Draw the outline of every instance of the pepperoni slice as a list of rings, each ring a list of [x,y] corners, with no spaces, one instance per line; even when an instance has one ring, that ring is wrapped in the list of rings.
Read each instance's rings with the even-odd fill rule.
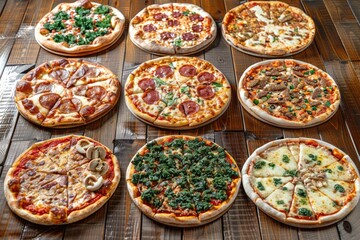
[[[64,69],[58,69],[60,70],[56,70],[57,75],[59,76],[62,81],[66,80],[69,76],[70,75],[68,70]]]
[[[89,68],[88,68],[86,72],[85,77],[91,78],[93,77],[97,77],[99,76],[101,72],[99,68],[93,67]]]
[[[86,92],[86,97],[93,99],[100,100],[105,96],[107,91],[103,88],[105,87],[99,86],[92,86],[94,87],[89,87]]]
[[[85,117],[90,115],[94,113],[96,109],[94,106],[87,106],[85,107],[80,110],[80,114]]]
[[[78,86],[74,88],[72,88],[72,93],[75,95],[81,96],[85,96],[88,88],[86,85],[82,85]]]
[[[44,95],[40,96],[39,101],[42,107],[43,106],[45,108],[50,110],[56,103],[60,96],[58,94],[52,93],[48,93],[46,94],[42,94]]]
[[[194,77],[197,73],[197,69],[192,65],[184,65],[180,67],[179,70],[180,75],[187,77]]]
[[[173,71],[171,67],[167,65],[161,65],[163,66],[158,66],[155,71],[155,76],[156,76],[160,78],[171,76],[173,73]]]
[[[33,90],[30,83],[26,81],[18,81],[16,85],[16,90],[20,92],[27,93],[27,94],[32,92]]]
[[[158,14],[154,14],[154,18],[156,21],[160,21],[165,18],[166,20],[168,18],[167,14],[163,13],[156,13]]]
[[[141,79],[138,83],[139,86],[143,91],[155,89],[155,83],[153,79],[149,78],[143,78],[145,79]]]
[[[167,40],[172,39],[176,37],[176,34],[171,32],[162,32],[160,35],[161,39],[163,40]]]
[[[158,29],[152,24],[148,24],[143,26],[143,30],[146,32],[150,32],[155,31]]]
[[[145,103],[149,104],[150,105],[155,103],[160,99],[159,97],[159,93],[155,90],[151,90],[146,92],[145,92],[142,97]]]
[[[189,17],[191,21],[202,21],[205,19],[203,17],[198,14],[191,14],[193,15],[189,15],[191,16]]]
[[[192,28],[193,31],[196,32],[201,32],[203,30],[203,26],[201,25],[193,25]]]
[[[183,14],[180,12],[177,11],[172,13],[172,17],[177,18],[181,17]]]
[[[188,115],[194,114],[199,111],[199,105],[193,101],[188,100],[190,101],[185,101],[183,102],[179,105],[179,109],[183,114],[187,116]]]
[[[51,61],[51,65],[54,67],[59,66],[64,66],[69,63],[67,59],[61,59],[59,60],[55,60]]]
[[[167,25],[171,27],[178,26],[179,25],[179,21],[177,20],[168,20],[167,24],[169,24]]]
[[[75,107],[78,112],[82,106],[82,102],[77,98],[72,98],[71,101]]]
[[[21,101],[25,109],[29,111],[32,115],[33,114],[39,113],[39,111],[38,107],[34,105],[33,101],[28,99],[24,99]]]
[[[51,90],[53,85],[49,82],[43,82],[41,83],[40,83],[34,86],[35,90],[34,88],[35,93],[37,93],[50,92]]]
[[[215,95],[215,94],[212,87],[209,85],[201,85],[197,87],[197,92],[198,96],[199,96],[204,99],[208,100],[213,98]]]
[[[190,41],[196,39],[197,37],[198,36],[190,32],[186,32],[188,33],[183,33],[182,35],[182,39],[186,41]]]
[[[198,75],[197,79],[198,77],[199,82],[204,83],[209,83],[209,84],[215,81],[215,77],[214,74],[207,72],[202,72]]]
[[[58,108],[59,112],[62,113],[66,113],[64,114],[76,112],[77,110],[76,108],[70,99],[63,99],[60,103],[59,107]]]

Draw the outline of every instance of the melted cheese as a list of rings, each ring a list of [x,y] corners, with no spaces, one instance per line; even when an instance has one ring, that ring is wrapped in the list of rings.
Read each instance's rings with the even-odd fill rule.
[[[350,194],[354,191],[355,187],[354,183],[345,182],[343,181],[339,181],[327,180],[327,184],[326,188],[325,185],[318,190],[320,191],[332,200],[336,202],[339,205],[344,205],[348,201],[349,197],[354,197],[348,194]],[[339,186],[343,187],[342,188],[339,192]]]
[[[325,171],[327,179],[346,181],[352,181],[355,179],[353,171],[346,165],[341,163],[337,161],[329,165],[323,169]]]
[[[301,143],[300,146],[300,163],[302,167],[316,163],[316,166],[322,167],[327,166],[337,161],[337,158],[334,157],[329,150],[323,147],[316,147],[308,145]],[[313,156],[313,158],[310,157]]]
[[[310,203],[313,209],[316,214],[330,214],[334,213],[338,211],[337,205],[329,198],[325,195],[319,191],[308,189],[307,192],[309,197]]]
[[[294,159],[294,158],[292,154],[288,148],[287,145],[284,145],[280,147],[276,147],[272,149],[268,150],[261,155],[263,158],[270,162],[272,162],[281,167],[287,170],[297,170],[297,163]]]
[[[308,198],[307,195],[305,196],[297,194],[300,192],[304,192],[306,193],[304,186],[300,183],[296,185],[295,188],[293,196],[293,200],[291,206],[290,213],[289,211],[289,216],[304,218],[314,218],[314,213],[311,206]],[[301,211],[302,209],[312,214],[309,216],[305,216],[301,214],[304,211]]]
[[[291,204],[293,197],[294,184],[290,182],[289,182],[283,186],[277,189],[272,193],[265,199],[269,204],[278,210],[282,211],[289,212]]]
[[[252,172],[251,175],[257,177],[262,177],[281,176],[285,173],[285,169],[273,163],[259,157],[254,160],[254,163],[251,169]],[[262,167],[257,169],[254,165],[259,162],[261,162],[262,160],[265,164],[261,166]]]
[[[287,183],[288,182],[292,180],[292,177],[273,177],[261,178],[257,178],[251,177],[250,181],[253,187],[256,191],[262,198],[266,198],[268,196],[277,189],[281,187]]]

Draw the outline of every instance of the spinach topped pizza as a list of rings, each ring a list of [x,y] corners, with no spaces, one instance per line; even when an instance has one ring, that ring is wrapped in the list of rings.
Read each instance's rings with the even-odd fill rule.
[[[226,212],[236,198],[241,181],[240,172],[235,161],[224,148],[210,141],[199,137],[195,137],[179,135],[180,136],[167,136],[156,139],[141,148],[134,157],[128,167],[126,175],[126,179],[129,193],[134,202],[144,214],[153,219],[167,225],[186,227],[191,227],[201,225],[214,220]]]

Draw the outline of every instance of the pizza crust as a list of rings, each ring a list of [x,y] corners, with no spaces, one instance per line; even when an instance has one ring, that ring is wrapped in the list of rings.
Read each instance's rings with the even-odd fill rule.
[[[111,20],[112,25],[116,25],[111,33],[103,36],[98,37],[94,40],[92,44],[88,45],[76,45],[72,47],[66,47],[61,43],[57,43],[47,37],[43,36],[40,32],[44,22],[47,17],[54,14],[58,12],[60,8],[67,6],[69,7],[77,4],[77,2],[73,3],[61,3],[43,17],[35,27],[35,38],[39,43],[42,46],[58,53],[61,55],[62,53],[71,54],[78,54],[97,51],[101,49],[102,51],[104,46],[110,46],[114,41],[116,39],[121,35],[124,29],[125,25],[125,17],[120,11],[113,7],[109,6],[114,14]],[[100,6],[101,4],[94,2],[91,3],[95,6]]]
[[[294,227],[307,228],[314,228],[327,226],[339,221],[345,217],[354,209],[358,202],[360,197],[360,182],[359,173],[354,163],[348,155],[341,150],[326,142],[317,139],[305,138],[286,138],[284,139],[276,140],[263,145],[254,151],[245,162],[241,171],[242,173],[243,186],[245,191],[248,196],[264,213],[278,221]],[[341,154],[342,154],[347,161],[354,169],[357,175],[355,182],[355,190],[354,197],[344,206],[337,212],[331,215],[321,216],[316,220],[301,219],[289,216],[273,207],[258,195],[251,185],[250,180],[250,168],[255,157],[267,150],[267,149],[285,144],[307,143],[305,142],[314,142],[329,149],[336,149]]]
[[[218,205],[214,205],[212,209],[198,214],[200,216],[177,216],[173,213],[156,213],[146,204],[141,200],[140,193],[137,187],[131,182],[132,176],[135,172],[134,166],[132,163],[133,159],[140,153],[144,152],[147,148],[147,145],[143,145],[138,151],[131,160],[126,171],[126,177],[127,187],[130,197],[138,208],[147,216],[152,219],[161,223],[172,226],[179,227],[193,227],[203,225],[217,219],[221,216],[227,212],[227,211],[232,205],[235,200],[239,190],[241,183],[241,176],[239,171],[239,178],[233,180],[232,184],[234,185],[228,199],[222,202]],[[159,144],[167,141],[167,139],[178,139],[191,140],[197,138],[193,136],[179,135],[171,135],[167,136],[161,137],[151,141],[155,141]],[[230,158],[236,169],[238,169],[236,162],[225,149],[226,156]],[[211,141],[201,138],[204,142],[209,142]],[[218,146],[215,142],[214,144]]]
[[[246,79],[248,73],[260,66],[264,66],[275,61],[284,61],[281,59],[276,59],[272,60],[268,60],[256,63],[248,67],[240,78],[238,85],[238,98],[241,104],[251,115],[260,120],[269,124],[281,127],[288,128],[299,128],[312,127],[321,124],[326,121],[330,119],[337,111],[339,107],[341,99],[340,92],[337,88],[334,94],[336,97],[336,101],[329,107],[327,111],[322,114],[315,117],[311,120],[307,122],[292,121],[285,119],[273,116],[268,113],[258,106],[253,103],[251,99],[248,98],[248,91],[243,88],[244,83]],[[330,79],[335,86],[336,84],[335,80],[331,76],[315,66],[305,62],[293,59],[289,59],[286,61],[292,61],[301,65],[306,65],[315,70],[320,72],[326,74],[329,80]]]

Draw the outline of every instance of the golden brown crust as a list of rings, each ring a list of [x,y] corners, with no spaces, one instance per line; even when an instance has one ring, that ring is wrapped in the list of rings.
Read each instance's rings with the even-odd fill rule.
[[[67,46],[63,43],[57,43],[52,40],[51,37],[47,37],[41,34],[41,30],[48,17],[53,15],[61,9],[65,7],[70,8],[77,6],[78,2],[72,3],[62,3],[57,6],[50,12],[45,15],[38,23],[35,28],[35,37],[39,44],[47,49],[54,51],[61,55],[62,53],[69,54],[73,54],[92,53],[95,51],[104,50],[104,46],[109,46],[120,37],[124,29],[125,19],[124,15],[120,11],[113,7],[109,6],[112,11],[114,15],[111,20],[111,25],[113,29],[111,33],[103,36],[97,37],[91,44],[87,45],[75,45],[71,47]],[[101,4],[93,2],[91,4],[94,6],[100,6]]]
[[[147,151],[147,145],[143,145],[138,151],[130,162],[126,172],[126,179],[128,191],[131,198],[139,209],[146,215],[154,220],[164,224],[172,226],[191,227],[199,226],[213,221],[223,215],[231,206],[235,200],[239,190],[241,182],[241,176],[232,180],[231,186],[231,190],[228,194],[229,198],[214,206],[209,210],[202,212],[197,215],[182,216],[171,212],[167,213],[161,212],[156,212],[146,203],[142,201],[140,192],[136,184],[132,183],[132,176],[136,172],[134,164],[132,162],[137,155]],[[181,135],[169,135],[152,140],[158,144],[164,144],[173,139],[193,140],[197,138],[209,145],[210,144],[218,146],[217,144],[200,137]],[[236,162],[227,151],[225,151],[227,160],[233,164],[232,167],[235,171],[240,172],[239,168],[237,166]]]
[[[4,191],[8,204],[12,211],[16,213],[19,216],[27,220],[38,224],[47,225],[55,225],[72,223],[85,218],[93,213],[103,206],[112,195],[116,189],[120,180],[120,169],[118,161],[114,154],[112,154],[111,150],[104,145],[90,138],[83,136],[69,135],[67,136],[50,139],[40,142],[34,144],[24,152],[16,159],[6,175],[4,183]],[[69,142],[77,140],[85,139],[98,146],[102,146],[110,158],[106,161],[111,161],[113,168],[111,174],[111,183],[106,186],[106,190],[102,194],[96,201],[89,205],[74,211],[67,215],[65,219],[61,220],[51,212],[40,215],[41,214],[34,214],[19,205],[19,201],[13,192],[9,188],[9,182],[13,179],[13,175],[18,171],[18,166],[21,162],[26,154],[33,150],[41,149],[45,145],[50,144],[56,141],[66,140],[67,138]],[[81,183],[84,179],[78,179]],[[42,170],[46,172],[46,169]]]
[[[289,138],[273,141],[268,143],[255,150],[246,161],[242,169],[242,176],[244,189],[249,198],[265,213],[271,217],[281,222],[292,226],[306,228],[314,228],[327,226],[339,221],[350,213],[358,203],[360,195],[360,183],[359,174],[355,166],[354,170],[356,173],[356,177],[353,181],[355,190],[349,194],[353,195],[348,202],[347,202],[342,206],[337,206],[341,209],[332,214],[322,215],[313,220],[303,219],[288,215],[283,212],[276,209],[268,203],[266,199],[262,198],[253,187],[250,181],[251,176],[251,169],[254,164],[254,160],[262,153],[270,148],[273,148],[277,146],[291,145],[305,143],[314,146],[324,147],[343,155],[349,165],[354,166],[353,162],[347,154],[330,144],[317,139],[303,138]],[[298,181],[303,181],[296,177],[292,180],[294,184]]]

